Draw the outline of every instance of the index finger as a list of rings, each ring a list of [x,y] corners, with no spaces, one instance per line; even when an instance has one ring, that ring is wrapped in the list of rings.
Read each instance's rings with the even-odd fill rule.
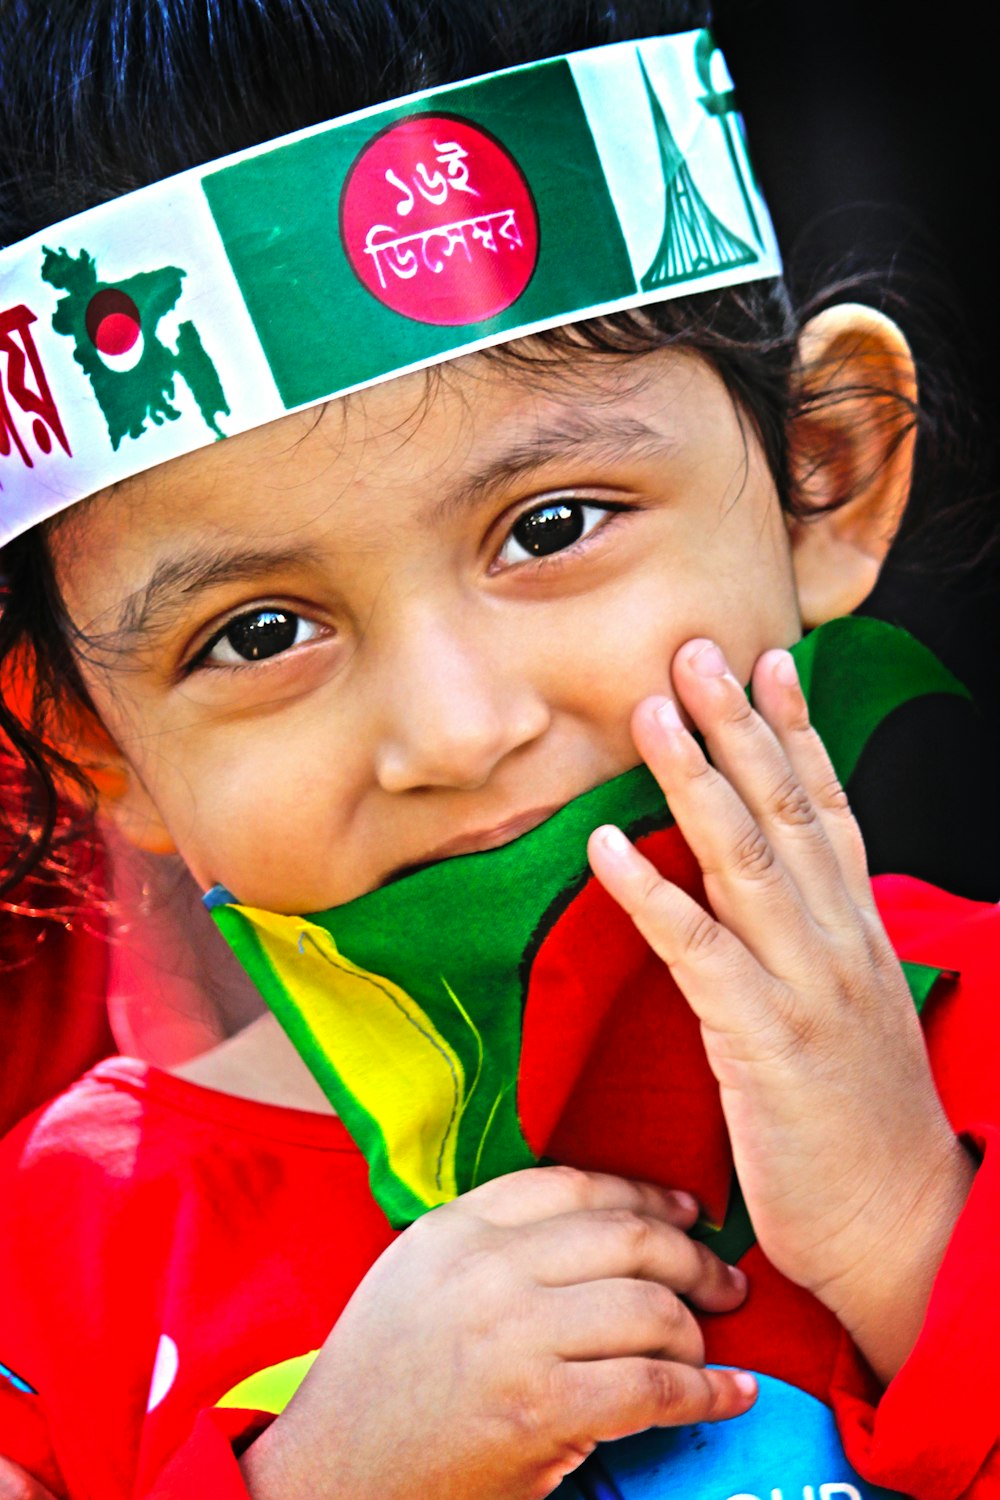
[[[582,1210],[629,1210],[636,1214],[657,1218],[681,1228],[690,1228],[698,1217],[698,1205],[693,1195],[664,1188],[652,1183],[559,1165],[526,1169],[494,1179],[472,1190],[448,1206],[471,1211],[495,1227],[514,1227]]]

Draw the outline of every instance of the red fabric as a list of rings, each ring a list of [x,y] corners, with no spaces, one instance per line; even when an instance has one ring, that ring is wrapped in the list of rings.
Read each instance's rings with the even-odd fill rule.
[[[849,1457],[865,1476],[888,1487],[914,1486],[921,1500],[949,1500],[965,1492],[981,1500],[1000,1495],[1000,1415],[994,1352],[1000,1347],[1000,1283],[996,1248],[1000,1234],[1000,909],[950,896],[905,877],[881,877],[875,884],[887,929],[901,958],[961,971],[959,982],[931,995],[924,1014],[925,1032],[940,1094],[953,1126],[982,1153],[982,1165],[942,1266],[917,1346],[876,1406],[867,1370],[846,1341],[842,1339],[831,1394]]]
[[[704,1051],[698,1019],[682,997],[665,965],[655,956],[628,916],[593,878],[547,933],[533,964],[525,1008],[517,1110],[529,1144],[539,1156],[673,1185],[689,1186],[714,1222],[722,1222],[731,1188],[732,1162],[719,1094]],[[638,846],[659,872],[704,902],[704,891],[698,864],[675,826],[638,839]]]
[[[156,1479],[148,1493],[149,1500],[191,1500],[198,1496],[212,1496],[214,1500],[246,1500],[247,1493],[234,1451],[234,1440],[252,1438],[267,1423],[256,1414],[240,1410],[211,1410],[200,1413],[195,1422],[191,1436]]]
[[[230,1098],[133,1061],[104,1061],[45,1111],[19,1126],[0,1151],[0,1359],[39,1393],[27,1396],[0,1378],[0,1452],[20,1463],[63,1497],[223,1500],[246,1493],[226,1438],[253,1429],[253,1418],[233,1411],[198,1419],[248,1374],[320,1346],[361,1277],[393,1237],[368,1192],[366,1165],[337,1119]],[[177,1347],[176,1379],[147,1415],[156,1355],[164,1337]]]
[[[318,1347],[366,1268],[393,1236],[368,1194],[365,1165],[336,1120],[227,1098],[132,1062],[106,1062],[9,1139],[0,1156],[0,1358],[39,1391],[27,1396],[0,1379],[0,1448],[61,1494],[115,1500],[225,1500],[245,1494],[229,1441],[257,1431],[252,1413],[211,1413],[218,1399],[253,1371]],[[834,1404],[851,1461],[866,1477],[925,1500],[1000,1496],[1000,1466],[992,1355],[1000,1330],[1000,1299],[992,1269],[1000,1220],[1000,1009],[988,955],[1000,936],[1000,911],[945,897],[912,881],[877,881],[880,904],[902,956],[959,970],[961,978],[933,995],[925,1010],[931,1052],[950,1117],[985,1149],[985,1161],[939,1277],[921,1339],[879,1403],[868,1373],[823,1309],[772,1271],[756,1248],[744,1259],[753,1283],[748,1305],[738,1313],[704,1320],[709,1359],[748,1365],[816,1392]],[[178,1346],[177,1378],[147,1416],[146,1408],[158,1342],[166,1335]],[[668,1122],[679,1104],[657,1090],[658,1108]]]

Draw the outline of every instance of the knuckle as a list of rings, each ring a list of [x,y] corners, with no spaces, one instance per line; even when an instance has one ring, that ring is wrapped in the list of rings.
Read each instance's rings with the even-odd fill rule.
[[[717,1378],[712,1378],[705,1372],[704,1377],[703,1406],[703,1419],[709,1421],[719,1419],[729,1414],[730,1394],[727,1386]]]
[[[768,876],[774,867],[775,860],[773,852],[761,831],[755,827],[743,833],[733,848],[732,863],[734,871],[738,876],[753,879],[757,879]]]
[[[687,1322],[686,1312],[676,1294],[660,1282],[635,1282],[638,1293],[644,1304],[647,1313],[660,1330],[671,1332]]]
[[[768,841],[756,823],[751,821],[747,825],[737,840],[733,850],[732,861],[734,872],[740,877],[752,880],[767,880],[773,876],[777,867],[774,853]]]
[[[723,723],[745,733],[755,733],[761,722],[746,695],[742,691],[733,696],[731,704],[725,711]]]
[[[816,791],[816,802],[826,811],[844,816],[854,822],[849,803],[846,793],[830,767]]]
[[[623,1253],[630,1261],[642,1261],[650,1245],[652,1230],[650,1222],[633,1209],[625,1207],[614,1207],[598,1211],[600,1219],[612,1228],[619,1242]]]
[[[792,697],[791,701],[787,703],[782,714],[782,720],[787,729],[802,739],[806,739],[821,743],[818,736],[811,723],[808,704],[804,695],[801,691]]]
[[[521,1450],[534,1451],[543,1439],[549,1425],[552,1402],[546,1396],[545,1383],[525,1380],[507,1392],[506,1398],[494,1410],[494,1417],[501,1420],[507,1437],[513,1439]]]
[[[653,869],[643,872],[638,884],[637,897],[640,906],[656,906],[663,894],[664,883],[657,870]]]
[[[682,951],[689,957],[703,957],[716,950],[722,936],[722,929],[709,912],[700,909],[691,913],[683,920],[678,936]]]
[[[543,1171],[546,1182],[559,1197],[564,1196],[574,1202],[585,1204],[593,1197],[595,1188],[595,1179],[593,1175],[581,1169],[563,1164],[554,1164],[537,1170]]]
[[[457,1201],[441,1205],[420,1216],[407,1226],[396,1242],[401,1248],[399,1253],[418,1250],[423,1253],[430,1247],[439,1243],[444,1244],[453,1238],[460,1239],[471,1231],[475,1218]]]
[[[726,1278],[727,1270],[720,1258],[700,1241],[690,1241],[695,1263],[694,1279],[696,1285],[714,1285]]]
[[[679,1368],[670,1362],[658,1361],[650,1361],[645,1368],[645,1377],[648,1393],[655,1408],[664,1413],[670,1413],[683,1405],[685,1400],[685,1384]]]
[[[772,794],[771,799],[771,812],[776,821],[789,827],[811,827],[817,824],[818,818],[814,803],[790,771],[781,781]]]
[[[686,777],[691,783],[707,782],[710,786],[719,780],[719,773],[706,757],[702,756],[695,760],[690,759],[685,768]]]

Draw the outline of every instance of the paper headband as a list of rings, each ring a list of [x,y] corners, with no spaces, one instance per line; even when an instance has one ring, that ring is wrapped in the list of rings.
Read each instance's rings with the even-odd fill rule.
[[[415,94],[196,168],[73,217],[0,253],[0,544],[89,494],[164,461],[338,395],[545,328],[701,290],[780,275],[781,262],[768,212],[754,180],[725,64],[706,30],[598,48]]]

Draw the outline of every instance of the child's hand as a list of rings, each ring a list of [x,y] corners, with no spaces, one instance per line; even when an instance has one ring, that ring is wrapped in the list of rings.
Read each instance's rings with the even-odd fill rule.
[[[755,713],[714,644],[693,640],[679,650],[671,669],[678,698],[704,736],[715,770],[666,699],[645,700],[632,719],[636,744],[662,786],[675,818],[701,866],[715,919],[659,875],[618,830],[599,829],[589,842],[593,869],[664,960],[701,1021],[706,1050],[720,1087],[740,1182],[759,1242],[773,1264],[832,1308],[883,1380],[891,1378],[913,1346],[940,1261],[972,1180],[973,1165],[952,1133],[936,1094],[914,1005],[873,903],[860,834],[809,717],[789,654],[766,652],[754,671]]]
[[[7,1459],[0,1456],[0,1500],[56,1500],[51,1492],[42,1485],[20,1466]]]
[[[442,1500],[542,1500],[598,1443],[649,1427],[722,1419],[743,1413],[755,1397],[755,1381],[744,1373],[704,1369],[702,1334],[681,1296],[705,1311],[731,1311],[744,1299],[745,1279],[687,1236],[697,1212],[694,1200],[641,1183],[557,1167],[523,1171],[491,1182],[420,1219],[396,1240],[362,1281],[289,1408],[241,1459],[248,1490],[256,1498],[309,1494],[312,1500],[411,1500],[416,1494]]]

